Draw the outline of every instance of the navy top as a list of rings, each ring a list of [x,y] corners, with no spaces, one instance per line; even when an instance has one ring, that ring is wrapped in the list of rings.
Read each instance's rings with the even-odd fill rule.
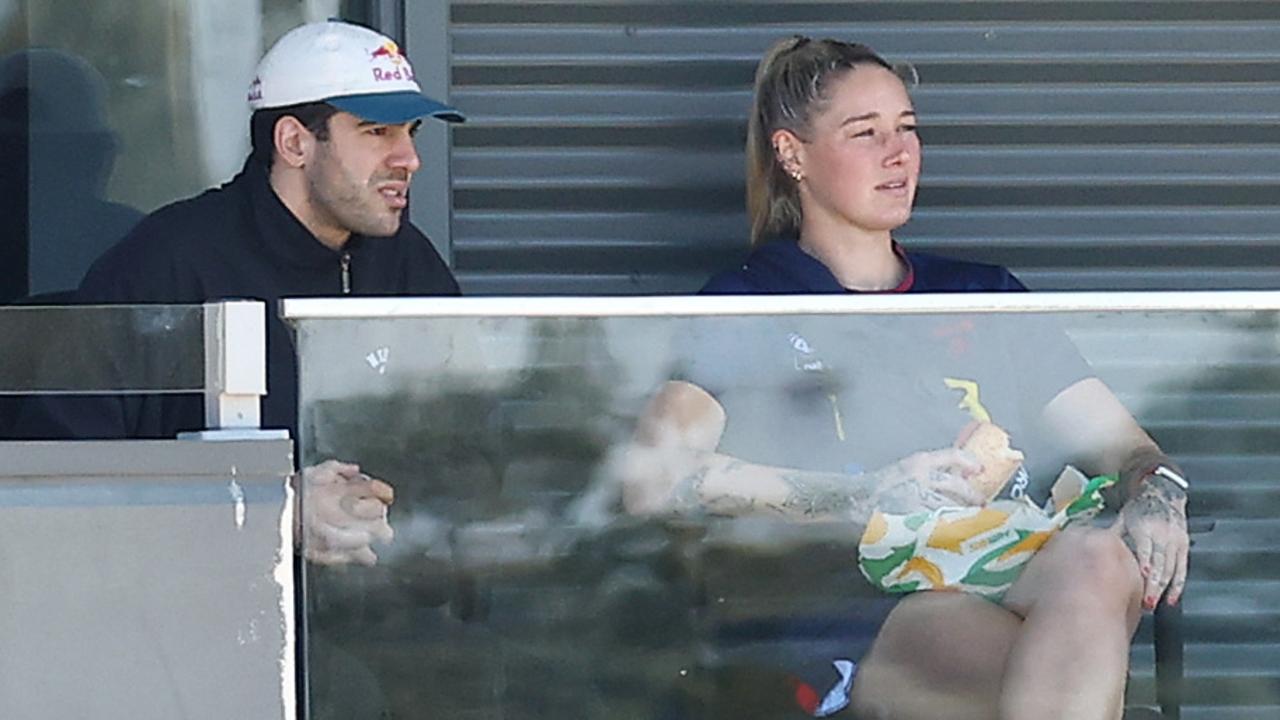
[[[707,294],[802,294],[859,292],[845,289],[822,262],[803,251],[796,241],[783,239],[767,243],[754,250],[741,267],[714,276],[701,290]],[[899,287],[885,292],[984,292],[1027,291],[1026,287],[1004,267],[986,264],[955,260],[925,253],[908,252],[895,242],[893,251],[907,263],[908,273]]]
[[[1027,452],[1028,471],[1007,489],[1042,499],[1064,461],[1046,445],[1037,430],[1039,413],[1060,391],[1093,373],[1052,316],[1016,314],[940,314],[897,316],[837,315],[783,316],[693,319],[682,336],[683,349],[671,377],[695,383],[717,398],[728,416],[719,451],[753,462],[818,471],[861,472],[878,468],[914,452],[950,446],[967,423],[984,413],[1011,433],[1015,446]],[[795,241],[781,240],[756,248],[740,268],[714,276],[701,291],[707,294],[815,294],[847,292],[822,262],[804,252]],[[1024,292],[1028,290],[1007,268],[906,251],[895,243],[894,251],[908,266],[903,282],[887,292]]]

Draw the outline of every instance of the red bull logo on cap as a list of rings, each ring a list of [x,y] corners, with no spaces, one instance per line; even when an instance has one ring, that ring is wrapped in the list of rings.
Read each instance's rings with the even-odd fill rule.
[[[374,59],[381,58],[388,58],[397,63],[403,62],[403,57],[396,43],[389,41],[381,45],[370,54]]]
[[[412,70],[395,42],[388,40],[370,53],[371,61],[376,64],[372,71],[376,82],[414,80],[414,75]],[[383,66],[379,68],[378,63],[391,62],[390,67]]]

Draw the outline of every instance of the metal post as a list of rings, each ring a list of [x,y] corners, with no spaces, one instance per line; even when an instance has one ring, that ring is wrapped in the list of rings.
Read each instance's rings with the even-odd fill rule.
[[[367,26],[390,37],[403,47],[405,38],[405,0],[347,0],[342,5],[341,14],[343,19]],[[437,0],[424,0],[429,5]]]
[[[427,235],[446,264],[453,268],[452,216],[451,127],[445,122],[428,122],[423,124],[417,136],[417,145],[423,164],[412,180],[410,211],[410,220]],[[403,18],[406,50],[413,64],[419,84],[428,96],[449,103],[451,56],[449,25],[449,9],[452,3],[445,0],[422,0],[409,5]],[[465,114],[468,109],[462,106],[461,111]]]
[[[265,304],[260,301],[228,301],[204,304],[205,366],[205,431],[179,434],[181,439],[224,440],[255,438],[288,438],[288,430],[260,430],[261,397],[266,394],[266,327]]]

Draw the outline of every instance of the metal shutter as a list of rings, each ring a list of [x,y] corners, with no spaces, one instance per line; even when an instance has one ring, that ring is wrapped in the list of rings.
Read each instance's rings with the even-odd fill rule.
[[[916,217],[899,235],[913,247],[1009,265],[1029,284],[1039,289],[1238,288],[1280,285],[1280,211],[1273,207],[1280,156],[1280,2],[917,2],[519,2],[452,2],[452,100],[472,117],[453,133],[454,221],[451,240],[461,284],[471,293],[654,293],[695,290],[711,272],[732,265],[745,250],[741,145],[754,63],[771,40],[794,32],[866,41],[894,60],[914,62],[923,80],[915,94],[925,130],[926,162]]]

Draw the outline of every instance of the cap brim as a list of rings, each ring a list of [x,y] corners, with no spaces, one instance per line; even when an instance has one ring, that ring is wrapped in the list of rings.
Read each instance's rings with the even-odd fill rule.
[[[378,123],[399,124],[426,117],[433,117],[447,122],[458,123],[465,121],[465,116],[456,109],[412,91],[402,92],[353,95],[325,99],[325,101],[340,110],[350,113],[366,121]]]

